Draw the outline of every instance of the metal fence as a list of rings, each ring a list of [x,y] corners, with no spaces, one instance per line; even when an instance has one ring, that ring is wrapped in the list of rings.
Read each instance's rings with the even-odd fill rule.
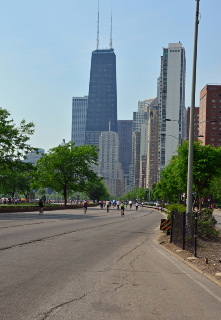
[[[194,212],[194,213],[187,217],[185,211],[184,213],[172,212],[172,228],[170,237],[170,241],[182,249],[191,252],[196,257],[208,259],[221,263],[221,237],[218,231],[217,232],[215,226],[216,222],[214,217],[207,212],[203,213]]]

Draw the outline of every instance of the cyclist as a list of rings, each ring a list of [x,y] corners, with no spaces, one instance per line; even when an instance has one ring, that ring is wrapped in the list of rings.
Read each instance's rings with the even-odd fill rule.
[[[121,215],[124,215],[124,209],[125,205],[123,201],[121,204]]]

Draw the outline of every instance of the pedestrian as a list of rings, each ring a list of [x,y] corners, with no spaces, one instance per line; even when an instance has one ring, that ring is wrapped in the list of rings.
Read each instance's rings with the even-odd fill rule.
[[[43,211],[44,203],[42,198],[38,200],[40,201],[38,203],[39,209],[39,215],[43,215]]]
[[[84,200],[83,202],[84,214],[86,214],[88,205],[87,200]]]
[[[139,206],[138,202],[136,200],[136,206],[135,204],[136,208],[136,212],[138,210],[138,206]]]
[[[118,199],[116,203],[117,204],[117,208],[119,211],[120,202]]]
[[[160,202],[158,201],[157,200],[156,205],[157,209],[160,210]]]
[[[132,207],[132,201],[130,199],[129,204],[131,210]]]
[[[111,201],[109,200],[107,201],[106,202],[107,212],[109,212],[109,209],[111,205]]]

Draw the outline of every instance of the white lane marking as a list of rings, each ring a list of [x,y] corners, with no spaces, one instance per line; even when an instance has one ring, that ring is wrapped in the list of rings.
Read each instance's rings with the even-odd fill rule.
[[[202,288],[206,291],[212,296],[220,302],[221,302],[221,298],[214,293],[202,283],[194,278],[194,277],[184,271],[178,264],[173,261],[165,254],[158,249],[153,245],[152,245],[155,250],[157,251],[173,264],[180,270],[196,283]]]

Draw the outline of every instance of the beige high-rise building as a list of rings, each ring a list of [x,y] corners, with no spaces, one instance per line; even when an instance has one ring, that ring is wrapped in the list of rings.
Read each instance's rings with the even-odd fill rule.
[[[124,188],[124,177],[123,173],[122,166],[119,160],[120,158],[120,143],[118,133],[111,131],[105,131],[107,132],[102,132],[99,138],[99,162],[98,173],[104,178],[105,184],[109,191],[110,195],[115,196],[121,196]]]

